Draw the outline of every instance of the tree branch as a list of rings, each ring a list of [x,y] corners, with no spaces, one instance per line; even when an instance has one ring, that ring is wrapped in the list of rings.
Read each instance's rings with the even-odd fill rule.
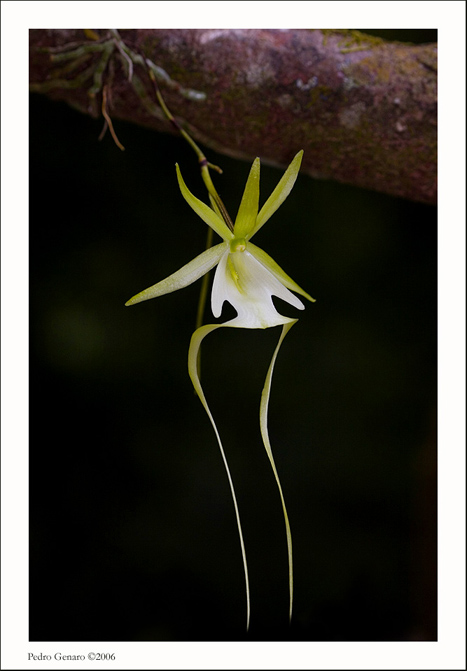
[[[295,151],[304,148],[303,171],[316,178],[330,179],[426,203],[436,203],[437,129],[437,50],[434,44],[417,46],[388,42],[353,31],[295,30],[144,30],[119,30],[122,41],[145,62],[146,57],[159,68],[159,84],[169,108],[196,140],[221,153],[250,161],[258,155],[265,162],[285,168]],[[101,43],[111,39],[110,31],[58,30],[30,30],[30,89],[43,92],[55,100],[64,100],[82,112],[97,117],[102,114],[102,90],[105,85],[107,111],[111,118],[128,120],[159,131],[174,132],[157,105],[147,68],[132,62],[121,47],[109,51],[104,64]],[[75,52],[75,59],[61,58],[62,49]],[[93,45],[89,53],[81,47]],[[53,48],[52,55],[43,48]]]

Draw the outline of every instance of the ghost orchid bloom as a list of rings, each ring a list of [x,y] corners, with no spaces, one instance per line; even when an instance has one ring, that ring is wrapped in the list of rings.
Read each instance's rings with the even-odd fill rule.
[[[302,150],[295,157],[274,191],[258,213],[260,164],[259,158],[254,160],[235,222],[233,233],[218,214],[189,191],[182,177],[178,164],[176,168],[179,185],[183,196],[192,208],[224,241],[208,249],[172,275],[131,298],[125,305],[130,305],[166,294],[182,288],[194,282],[217,265],[212,291],[211,301],[212,311],[215,317],[220,316],[224,301],[228,301],[237,310],[237,317],[227,322],[229,326],[247,328],[266,328],[290,322],[289,318],[279,315],[270,297],[275,295],[299,309],[304,309],[304,305],[290,290],[294,291],[311,301],[314,300],[288,276],[269,255],[252,243],[251,239],[279,207],[289,194],[297,178],[303,154]]]
[[[282,325],[283,329],[269,368],[262,394],[260,409],[260,427],[264,445],[278,485],[285,520],[289,563],[289,591],[290,595],[289,618],[292,614],[293,586],[291,533],[283,494],[272,453],[267,428],[267,414],[273,370],[279,349],[286,334],[297,320],[281,315],[273,304],[272,296],[276,296],[299,309],[304,309],[303,303],[292,291],[311,301],[315,300],[289,277],[269,255],[251,242],[252,238],[268,220],[288,196],[296,180],[304,151],[300,151],[294,158],[271,195],[259,211],[259,193],[260,161],[257,157],[252,165],[239,209],[232,231],[220,215],[220,209],[216,211],[194,196],[187,188],[177,163],[176,169],[179,186],[183,196],[192,209],[222,238],[222,242],[208,249],[172,275],[134,296],[125,305],[131,305],[175,291],[191,284],[217,266],[212,287],[211,306],[214,317],[220,317],[224,301],[229,302],[237,312],[236,317],[224,323],[205,325],[197,329],[191,339],[188,360],[189,373],[195,389],[211,422],[218,442],[230,485],[238,526],[245,574],[247,605],[247,630],[249,625],[250,605],[248,573],[244,543],[235,493],[227,462],[220,437],[200,383],[198,368],[198,356],[201,343],[205,336],[217,328],[226,327],[261,329]]]

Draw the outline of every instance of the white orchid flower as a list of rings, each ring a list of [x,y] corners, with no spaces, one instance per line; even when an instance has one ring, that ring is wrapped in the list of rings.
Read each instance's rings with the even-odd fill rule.
[[[224,301],[229,302],[237,312],[236,317],[224,323],[200,326],[193,334],[190,345],[188,363],[190,377],[214,429],[228,476],[237,520],[245,574],[247,605],[247,630],[250,616],[250,604],[247,562],[238,508],[234,488],[220,437],[200,383],[198,368],[198,356],[201,343],[205,336],[217,328],[226,327],[261,329],[282,325],[283,329],[268,371],[260,405],[260,424],[263,441],[279,488],[286,528],[289,563],[289,590],[290,594],[289,617],[292,613],[293,591],[292,544],[290,528],[282,490],[272,454],[267,427],[267,414],[273,369],[280,346],[286,334],[297,320],[281,315],[272,302],[272,296],[276,296],[299,309],[304,309],[303,303],[292,291],[311,301],[315,300],[289,277],[267,253],[252,243],[251,239],[268,220],[288,196],[296,180],[304,151],[300,151],[294,158],[271,195],[259,211],[259,193],[260,161],[257,157],[252,165],[233,229],[229,228],[219,213],[197,198],[188,190],[177,163],[176,167],[178,182],[183,196],[192,209],[222,238],[222,242],[208,249],[172,275],[134,296],[125,305],[131,305],[175,291],[191,284],[217,266],[212,287],[211,306],[214,317],[220,317]]]

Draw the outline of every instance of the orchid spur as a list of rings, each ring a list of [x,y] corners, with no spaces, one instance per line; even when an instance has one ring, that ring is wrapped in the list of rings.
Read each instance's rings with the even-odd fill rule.
[[[260,409],[260,427],[264,445],[273,470],[280,494],[286,528],[289,569],[289,619],[292,614],[293,592],[292,543],[291,532],[285,502],[268,435],[267,416],[272,376],[277,354],[285,336],[297,320],[281,315],[273,304],[272,296],[276,296],[299,309],[304,309],[303,303],[292,291],[311,301],[315,300],[289,277],[269,255],[251,242],[252,238],[274,213],[287,197],[292,189],[299,172],[303,151],[299,151],[294,158],[271,195],[259,211],[260,159],[256,158],[252,165],[233,229],[228,226],[215,200],[211,197],[212,208],[194,196],[187,188],[177,163],[176,169],[179,186],[184,198],[197,215],[222,238],[222,242],[208,249],[172,275],[132,297],[125,305],[131,305],[175,291],[191,284],[216,267],[211,296],[211,307],[215,318],[220,317],[224,301],[229,302],[237,312],[237,316],[227,322],[200,326],[192,335],[188,358],[189,375],[214,429],[226,470],[232,495],[239,533],[245,576],[247,607],[247,630],[250,617],[250,600],[247,562],[239,513],[233,484],[220,436],[201,386],[198,367],[198,357],[202,340],[211,332],[222,327],[261,329],[282,325],[282,332],[270,364],[261,398]]]

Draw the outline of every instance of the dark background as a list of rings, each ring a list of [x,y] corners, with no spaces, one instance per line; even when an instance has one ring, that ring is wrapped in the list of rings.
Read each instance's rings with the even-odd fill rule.
[[[200,284],[127,309],[123,303],[134,294],[172,273],[204,249],[206,227],[181,198],[173,165],[178,161],[190,190],[205,198],[194,154],[183,140],[115,121],[116,132],[127,150],[120,153],[109,135],[97,142],[103,124],[36,94],[30,98],[30,641],[244,640],[245,602],[242,562],[228,482],[209,421],[191,387],[187,369],[187,351],[195,319]],[[291,195],[254,240],[314,297],[285,341],[275,369],[270,407],[271,440],[288,507],[294,541],[295,595],[293,626],[289,629],[286,539],[279,496],[260,437],[258,411],[262,385],[280,330],[223,329],[207,337],[203,351],[203,385],[223,438],[237,492],[249,564],[252,610],[250,640],[434,640],[436,636],[436,208],[301,175]],[[215,182],[231,214],[235,216],[250,165],[208,152],[208,158],[225,170]],[[436,31],[370,31],[392,39],[435,42]],[[261,182],[262,203],[283,172],[263,166]]]

